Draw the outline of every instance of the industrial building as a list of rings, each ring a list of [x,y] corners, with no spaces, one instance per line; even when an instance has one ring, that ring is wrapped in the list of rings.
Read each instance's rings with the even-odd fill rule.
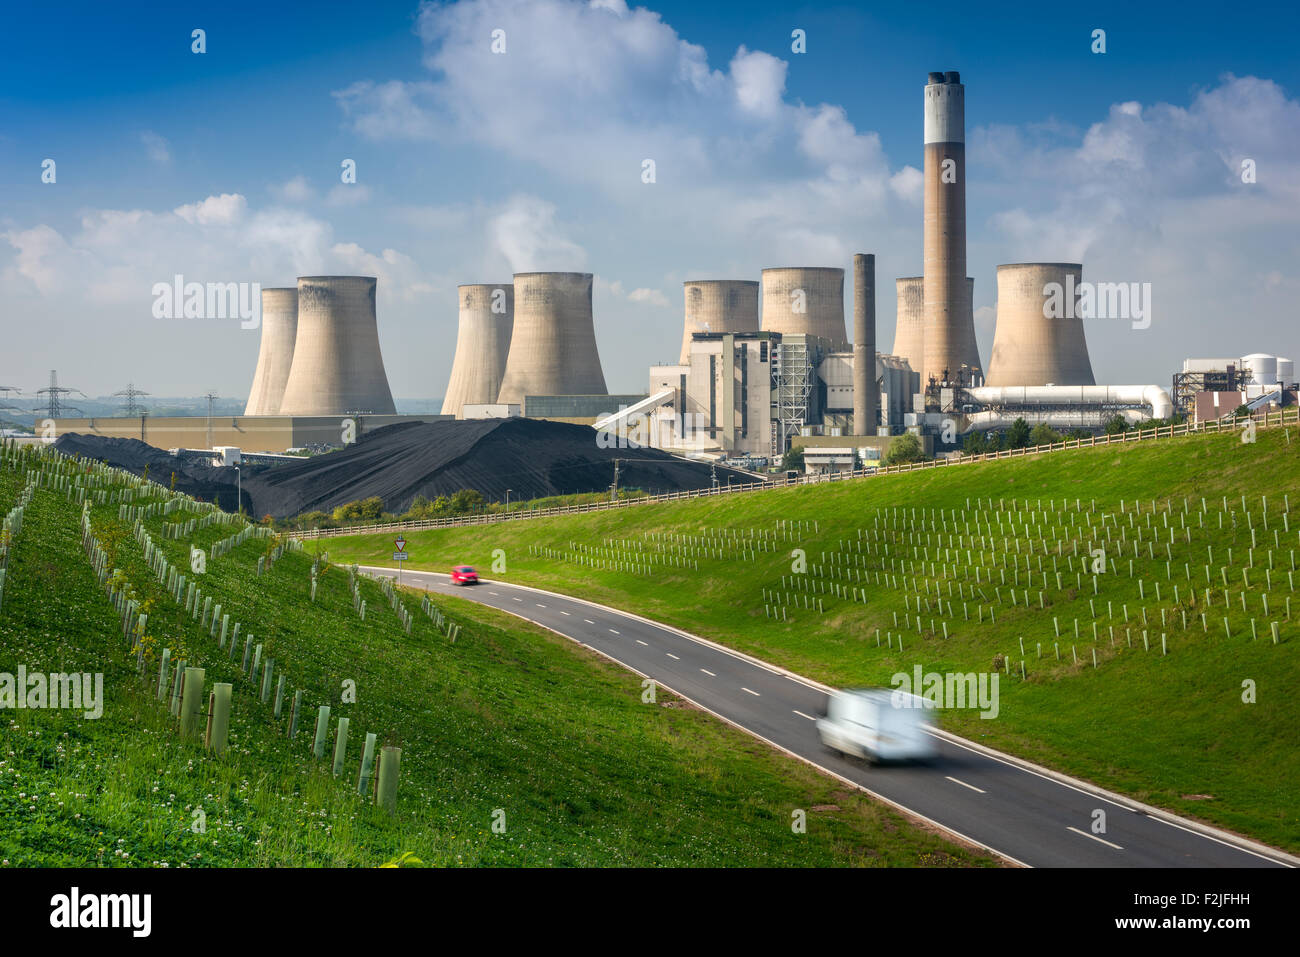
[[[261,290],[261,344],[245,415],[279,415],[282,398],[291,368],[296,338],[298,314],[298,292],[296,287],[283,288],[267,288]]]
[[[1094,385],[1095,381],[1087,349],[1082,318],[1077,308],[1065,308],[1061,316],[1053,316],[1047,307],[1050,289],[1071,291],[1076,301],[1082,278],[1082,265],[1075,263],[1022,263],[997,266],[997,315],[993,347],[984,384],[990,386]]]
[[[1265,353],[1253,353],[1239,358],[1189,358],[1184,361],[1182,371],[1173,375],[1172,394],[1176,410],[1192,417],[1198,422],[1230,415],[1243,405],[1253,410],[1293,405],[1298,397],[1294,360]]]
[[[351,276],[300,276],[297,287],[298,317],[292,362],[278,414],[293,416],[325,416],[352,413],[395,415],[395,407],[384,367],[377,330],[375,277]]]
[[[442,409],[443,414],[464,418],[463,408],[467,405],[495,404],[499,396],[512,336],[514,305],[514,288],[512,283],[499,284],[467,284],[458,286],[458,329],[456,350]]]
[[[592,307],[592,273],[534,272],[515,274],[514,279],[514,319],[509,351],[501,386],[496,402],[522,405],[525,395],[604,395],[607,391],[596,343]]]

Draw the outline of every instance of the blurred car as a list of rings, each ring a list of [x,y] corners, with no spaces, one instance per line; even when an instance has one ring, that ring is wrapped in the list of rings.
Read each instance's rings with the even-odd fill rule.
[[[478,577],[475,569],[471,566],[463,565],[453,567],[450,577],[451,583],[461,585],[474,584],[478,584]]]
[[[928,731],[934,727],[928,702],[916,695],[896,690],[882,689],[851,689],[836,692],[829,697],[827,716],[818,720],[816,725],[822,744],[842,754],[859,756],[873,763],[889,761],[927,761],[938,755],[935,737]]]

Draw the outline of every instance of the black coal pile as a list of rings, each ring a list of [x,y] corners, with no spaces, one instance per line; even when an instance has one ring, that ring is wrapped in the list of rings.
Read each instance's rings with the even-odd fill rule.
[[[60,435],[53,446],[65,455],[104,462],[142,476],[147,473],[149,478],[165,486],[171,486],[174,473],[176,490],[202,500],[216,502],[222,509],[236,511],[238,477],[234,468],[205,465],[192,459],[183,459],[136,439],[115,438],[73,433]],[[243,471],[245,479],[262,467],[245,467]],[[249,507],[250,499],[245,488],[244,506]]]
[[[314,510],[330,512],[336,507],[361,499],[380,497],[387,512],[402,513],[418,495],[432,500],[467,488],[479,491],[487,501],[503,501],[509,488],[512,501],[578,492],[605,492],[614,480],[614,459],[619,459],[619,487],[662,491],[708,488],[713,480],[709,464],[690,462],[655,449],[599,448],[595,431],[586,426],[521,418],[499,419],[400,423],[366,434],[361,441],[343,450],[271,467],[244,467],[242,485],[243,502],[251,515],[283,518]],[[233,508],[235,479],[233,468],[181,465],[178,459],[137,441],[71,435],[60,438],[59,448],[104,460],[139,474],[148,461],[151,478],[167,483],[170,471],[177,471],[177,488]],[[719,483],[754,481],[744,473],[718,468]]]

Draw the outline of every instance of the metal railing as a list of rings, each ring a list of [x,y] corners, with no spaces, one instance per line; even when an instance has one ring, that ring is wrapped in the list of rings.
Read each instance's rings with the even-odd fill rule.
[[[1139,429],[1048,444],[972,455],[963,455],[898,465],[782,478],[777,480],[719,486],[715,488],[663,493],[616,501],[488,513],[480,515],[285,532],[288,537],[307,539],[494,524],[510,521],[578,514],[691,499],[844,481],[923,470],[1133,442],[1153,441],[1190,435],[1242,430],[1249,420],[1258,428],[1280,427],[1287,424],[1300,424],[1300,407],[1256,414],[1236,420],[1231,415],[1197,424],[1190,422],[1144,430]]]

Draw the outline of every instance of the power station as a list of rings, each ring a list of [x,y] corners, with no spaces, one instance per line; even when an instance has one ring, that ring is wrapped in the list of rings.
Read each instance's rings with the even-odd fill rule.
[[[469,284],[458,286],[459,317],[456,351],[442,409],[443,414],[464,418],[464,406],[496,403],[500,393],[511,343],[514,313],[514,283],[499,284]]]
[[[566,272],[531,272],[514,275],[515,313],[508,357],[497,403],[522,405],[526,395],[606,395],[607,390],[596,343],[592,307],[593,274]]]
[[[651,366],[645,393],[609,395],[596,342],[591,272],[519,272],[510,283],[458,285],[458,327],[454,358],[441,410],[444,417],[474,418],[516,415],[595,424],[598,430],[621,434],[641,428],[661,447],[753,467],[770,464],[798,445],[825,468],[877,459],[905,431],[921,437],[925,450],[954,449],[964,433],[1005,427],[1017,419],[1059,427],[1098,429],[1118,416],[1128,421],[1167,417],[1174,405],[1166,390],[1156,385],[1096,385],[1079,309],[1053,310],[1058,294],[1082,288],[1082,263],[1046,262],[1003,264],[996,268],[996,322],[988,365],[981,362],[974,325],[974,278],[966,274],[965,88],[957,71],[929,72],[922,103],[923,192],[921,274],[894,279],[897,315],[891,353],[876,349],[877,255],[859,252],[852,257],[852,338],[847,334],[844,265],[763,267],[758,278],[693,279],[683,283],[682,340],[672,363]],[[335,427],[328,417],[368,413],[371,428],[396,412],[379,347],[373,276],[300,277],[297,287],[263,289],[263,330],[246,415],[284,433]],[[1285,402],[1293,363],[1263,353],[1230,360],[1192,360],[1173,381],[1179,409],[1209,415],[1240,396],[1243,403]],[[1215,403],[1198,405],[1209,389]]]
[[[311,416],[353,413],[396,414],[380,350],[376,313],[376,278],[357,276],[300,276],[297,289],[298,316],[292,363],[279,409],[280,415]]]
[[[245,415],[278,415],[292,363],[296,339],[298,312],[298,291],[296,287],[283,288],[266,288],[261,291],[261,345]]]

